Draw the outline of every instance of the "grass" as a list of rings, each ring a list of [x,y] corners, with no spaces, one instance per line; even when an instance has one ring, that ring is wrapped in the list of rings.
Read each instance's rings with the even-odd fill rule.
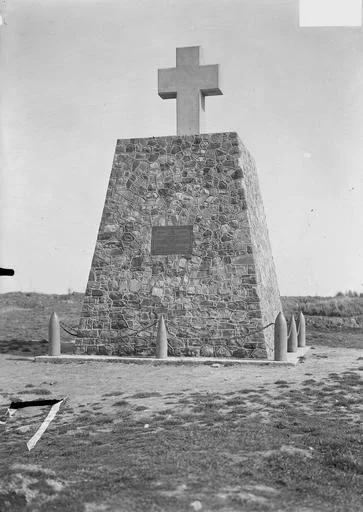
[[[123,407],[128,406],[131,404],[126,400],[120,400],[112,404],[115,407]]]
[[[17,393],[21,395],[25,394],[29,395],[30,394],[35,395],[39,395],[41,396],[46,395],[50,395],[53,393],[47,389],[35,388],[31,388],[31,389]]]
[[[93,411],[81,409],[70,424],[62,414],[53,422],[30,456],[25,453],[24,435],[15,431],[16,421],[21,422],[20,414],[12,420],[2,437],[3,447],[8,451],[8,465],[3,458],[0,462],[0,510],[78,511],[95,510],[117,510],[137,512],[152,510],[158,512],[191,510],[190,504],[198,499],[205,510],[252,511],[264,510],[283,511],[299,510],[303,505],[307,510],[336,512],[360,510],[362,484],[361,437],[359,426],[352,418],[359,410],[361,380],[355,370],[340,374],[332,373],[323,381],[307,379],[302,389],[282,390],[275,401],[264,390],[254,396],[260,401],[244,402],[245,390],[237,391],[235,399],[228,393],[188,393],[188,412],[183,409],[185,395],[174,407],[155,413],[144,411],[141,419],[132,412],[141,408],[130,401],[121,400],[115,413],[97,414]],[[22,483],[18,481],[18,494],[10,491],[19,474],[16,464],[26,464],[21,473]],[[49,470],[62,485],[49,486]],[[31,462],[38,468],[36,473],[26,469]],[[32,498],[31,489],[38,489],[39,493]],[[36,479],[30,485],[28,478]],[[26,495],[30,500],[26,508]]]
[[[102,395],[111,406],[108,413],[100,410],[100,403],[81,405],[73,411],[67,405],[57,416],[32,452],[26,452],[25,443],[39,426],[39,417],[26,419],[31,429],[26,433],[16,429],[24,424],[21,412],[11,418],[1,434],[2,451],[8,455],[0,457],[0,511],[51,511],[89,512],[96,510],[134,512],[149,510],[155,512],[181,512],[192,510],[191,503],[200,501],[204,510],[286,512],[300,510],[323,512],[359,512],[362,495],[361,433],[359,427],[359,412],[361,408],[361,381],[356,370],[331,374],[324,381],[309,372],[298,389],[284,379],[276,380],[273,387],[278,396],[272,396],[267,389],[244,389],[223,393],[223,382],[218,393],[160,393],[141,391],[124,398],[120,390]],[[61,311],[65,322],[74,325],[71,315],[78,314],[82,296],[50,296],[31,295],[12,297],[0,296],[7,309],[2,317],[8,319],[7,335],[0,332],[0,351],[21,355],[32,355],[34,350],[47,351],[47,343],[40,341],[28,342],[46,336],[47,319],[51,308]],[[353,348],[362,347],[362,330],[322,330],[308,327],[308,345]],[[285,308],[296,311],[301,303],[309,313],[333,310],[335,299],[313,298],[283,298]],[[337,302],[341,314],[360,310],[361,301],[358,297],[349,302],[343,298]],[[137,399],[157,398],[168,408],[157,412],[143,405]],[[49,394],[47,390],[28,384],[23,394]],[[32,326],[29,317],[40,314],[44,324]],[[169,403],[172,396],[176,403]]]
[[[114,413],[98,414],[94,411],[81,409],[71,422],[62,414],[52,423],[34,451],[28,456],[24,449],[24,435],[16,430],[17,422],[21,423],[21,415],[13,419],[4,433],[2,441],[10,463],[0,460],[0,510],[72,511],[105,510],[142,511],[146,510],[179,512],[190,510],[190,502],[201,501],[204,510],[253,511],[263,510],[284,511],[299,510],[303,505],[307,510],[336,512],[360,510],[363,468],[361,458],[361,435],[359,425],[353,418],[359,411],[361,379],[356,371],[348,370],[342,374],[332,373],[323,381],[312,379],[304,380],[304,388],[284,390],[274,400],[264,391],[252,394],[241,388],[232,399],[230,393],[196,393],[183,395],[175,406],[155,413],[149,413],[141,406],[132,407],[132,401],[121,400],[113,405],[120,405]],[[24,464],[18,494],[11,492],[12,485],[19,479],[19,464]],[[144,416],[137,419],[133,411],[142,409]],[[58,483],[49,486],[49,471]],[[37,469],[26,469],[31,462]],[[32,488],[40,491],[35,497]],[[29,477],[35,481],[29,486]]]
[[[32,354],[40,355],[47,352],[48,326],[50,316],[53,311],[56,311],[60,319],[69,325],[75,327],[78,325],[83,299],[83,294],[79,293],[74,293],[61,295],[32,293],[11,292],[11,293],[0,294],[0,323],[3,327],[0,330],[0,353],[24,353],[24,355]],[[62,330],[62,341],[72,341],[74,338]],[[28,342],[24,347],[24,341]]]
[[[309,346],[318,346],[350,348],[362,349],[363,333],[363,329],[343,329],[338,331],[334,329],[325,329],[310,327],[307,328],[307,342]]]
[[[363,297],[349,297],[345,296],[339,297],[311,297],[281,297],[283,307],[285,314],[289,316],[293,313],[301,310],[305,315],[312,316],[345,317],[359,316],[363,314]]]
[[[160,393],[156,392],[140,392],[128,397],[134,399],[138,399],[154,397],[160,397],[161,395]]]

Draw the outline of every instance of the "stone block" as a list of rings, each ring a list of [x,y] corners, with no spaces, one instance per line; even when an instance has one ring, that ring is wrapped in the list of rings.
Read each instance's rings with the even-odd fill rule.
[[[86,352],[86,346],[77,344],[77,345],[74,346],[73,353],[76,355],[84,355]]]
[[[214,355],[214,347],[211,345],[209,345],[206,343],[201,347],[200,352],[200,356],[205,357],[213,357]]]

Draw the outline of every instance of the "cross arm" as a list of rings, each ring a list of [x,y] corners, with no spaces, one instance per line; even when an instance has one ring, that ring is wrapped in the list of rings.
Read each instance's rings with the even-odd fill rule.
[[[204,65],[199,68],[200,90],[204,96],[219,95],[223,94],[219,87],[219,64],[215,65]]]
[[[166,99],[177,98],[176,83],[176,68],[169,68],[165,69],[158,69],[158,93],[161,98]]]

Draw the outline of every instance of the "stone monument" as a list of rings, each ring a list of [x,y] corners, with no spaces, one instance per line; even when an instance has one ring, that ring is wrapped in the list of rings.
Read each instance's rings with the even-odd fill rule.
[[[158,71],[159,93],[162,99],[176,98],[177,112],[177,136],[154,137],[118,140],[79,325],[78,353],[95,353],[128,356],[155,356],[156,321],[160,315],[164,316],[168,332],[169,355],[271,359],[273,355],[273,326],[264,327],[273,322],[281,307],[279,293],[254,160],[235,132],[199,134],[200,118],[206,95],[222,94],[218,84],[218,65],[199,66],[199,46],[176,49],[176,67]]]

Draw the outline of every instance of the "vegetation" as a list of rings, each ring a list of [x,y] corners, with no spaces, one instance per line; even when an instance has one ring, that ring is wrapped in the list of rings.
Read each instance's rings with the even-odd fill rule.
[[[71,411],[69,407],[59,414],[30,455],[26,453],[24,429],[20,415],[14,417],[2,436],[2,446],[9,456],[0,460],[0,507],[2,511],[56,511],[85,512],[95,510],[122,510],[126,512],[206,510],[222,510],[251,512],[261,510],[271,511],[312,510],[322,512],[360,511],[363,483],[363,468],[361,458],[361,438],[359,425],[360,381],[357,371],[346,371],[340,375],[333,373],[323,381],[307,378],[297,390],[286,381],[278,380],[268,389],[242,389],[234,393],[193,393],[175,395],[173,406],[157,413],[149,412],[131,399],[115,402],[111,412],[104,414],[92,407]],[[34,418],[33,431],[40,418]]]
[[[301,311],[308,316],[350,317],[353,317],[363,315],[363,297],[345,295],[333,297],[314,297],[310,296],[304,297],[282,297],[282,302],[285,313],[289,315],[294,312]]]
[[[56,311],[60,319],[71,326],[76,327],[78,324],[82,306],[83,294],[79,293],[63,294],[64,295],[13,292],[11,293],[0,294],[0,341],[4,341],[8,342],[12,340],[16,344],[20,344],[24,345],[23,341],[31,342],[32,347],[25,347],[37,351],[41,350],[41,346],[42,340],[48,340],[48,325],[50,316],[53,311]],[[62,330],[62,340],[67,341],[71,341],[73,337]]]

